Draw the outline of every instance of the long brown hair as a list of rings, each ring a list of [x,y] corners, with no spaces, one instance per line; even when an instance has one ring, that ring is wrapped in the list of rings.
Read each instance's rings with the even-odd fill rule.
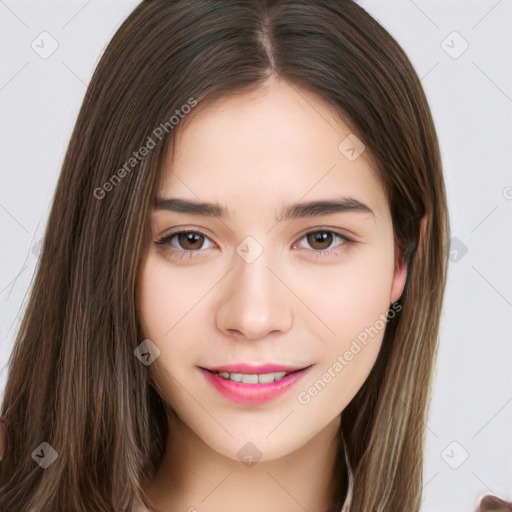
[[[8,379],[0,415],[9,427],[9,451],[0,468],[0,509],[11,512],[68,512],[133,511],[146,500],[143,488],[161,461],[168,432],[164,403],[150,382],[148,370],[133,354],[143,338],[137,312],[137,275],[150,230],[148,217],[165,151],[171,148],[176,133],[206,105],[227,96],[256,90],[271,76],[314,92],[340,114],[371,154],[388,198],[397,246],[409,270],[399,314],[388,323],[378,360],[363,387],[342,413],[340,429],[343,462],[339,470],[339,499],[333,509],[348,512],[418,511],[421,501],[424,433],[446,277],[449,230],[445,191],[437,138],[429,108],[419,80],[402,48],[371,16],[350,0],[145,0],[127,18],[109,44],[91,80],[71,138],[53,200],[35,281],[10,360]],[[58,453],[57,461],[42,470],[31,455],[45,441]]]

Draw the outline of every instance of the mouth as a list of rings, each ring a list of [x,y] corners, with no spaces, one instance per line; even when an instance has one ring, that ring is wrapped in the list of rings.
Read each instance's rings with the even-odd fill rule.
[[[237,364],[213,368],[199,367],[208,382],[225,397],[240,404],[261,404],[274,399],[286,392],[312,368],[313,364],[305,367],[296,367],[277,365],[256,365]]]
[[[251,385],[264,384],[268,384],[279,381],[292,374],[305,370],[311,366],[289,370],[285,367],[281,367],[276,370],[264,369],[264,370],[252,368],[243,372],[239,369],[232,371],[228,371],[226,367],[219,369],[214,369],[202,368],[205,370],[224,379],[240,383]]]

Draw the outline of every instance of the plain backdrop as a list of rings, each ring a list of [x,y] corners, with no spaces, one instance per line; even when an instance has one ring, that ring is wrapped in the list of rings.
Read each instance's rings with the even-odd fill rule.
[[[400,43],[409,56],[422,81],[432,110],[442,149],[452,234],[451,256],[433,398],[428,423],[423,512],[451,512],[474,511],[480,495],[493,492],[512,502],[512,339],[510,322],[512,318],[512,158],[510,153],[512,125],[512,0],[391,0],[359,0],[359,4],[373,15]],[[0,397],[5,389],[8,360],[35,269],[50,205],[69,138],[88,83],[107,42],[138,2],[131,0],[0,0],[0,160],[1,164],[0,209]]]

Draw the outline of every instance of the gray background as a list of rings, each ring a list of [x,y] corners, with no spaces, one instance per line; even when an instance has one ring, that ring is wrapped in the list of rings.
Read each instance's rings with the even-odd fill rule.
[[[385,26],[406,50],[422,81],[430,103],[441,143],[453,238],[434,392],[428,424],[423,512],[473,511],[481,494],[492,492],[512,501],[512,340],[510,322],[512,315],[511,229],[512,211],[511,133],[512,123],[512,0],[447,1],[417,0],[359,0],[360,4]],[[0,0],[0,110],[1,185],[0,190],[0,396],[5,386],[8,360],[34,272],[51,200],[69,138],[88,82],[107,42],[138,2],[131,0],[76,0],[56,1]]]

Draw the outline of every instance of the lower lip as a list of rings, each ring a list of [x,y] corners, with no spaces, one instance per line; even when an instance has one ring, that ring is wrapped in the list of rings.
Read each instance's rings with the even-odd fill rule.
[[[278,381],[264,384],[246,384],[226,379],[203,368],[200,368],[206,379],[214,388],[227,398],[239,404],[263,404],[275,399],[291,389],[311,368],[311,366],[304,369],[291,373]]]

